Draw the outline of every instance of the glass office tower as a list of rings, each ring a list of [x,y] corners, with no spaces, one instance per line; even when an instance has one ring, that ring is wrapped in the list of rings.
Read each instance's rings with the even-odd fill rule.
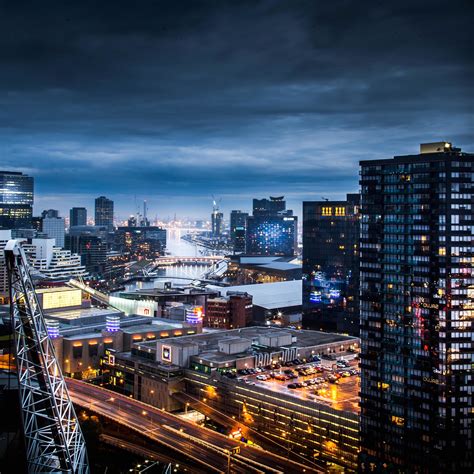
[[[473,206],[473,190],[474,154],[463,153],[448,142],[421,145],[421,154],[361,162],[360,312],[361,316],[361,471],[369,472],[375,469],[400,469],[404,472],[473,472],[472,445],[474,375],[473,371],[474,353]]]
[[[114,229],[114,202],[104,196],[101,196],[95,199],[95,226],[106,226],[111,233]]]
[[[245,238],[248,214],[239,210],[232,210],[230,214],[230,236],[234,252],[245,252]]]
[[[286,210],[286,203],[283,196],[278,197],[270,197],[270,199],[253,199],[253,215],[247,217],[246,242],[246,253],[250,255],[271,255],[294,256],[297,246],[297,217],[293,215],[293,210]]]
[[[70,221],[69,223],[70,227],[79,226],[83,226],[87,225],[87,209],[83,207],[74,207],[70,209]]]
[[[0,226],[7,229],[20,228],[30,228],[32,225],[32,210],[34,194],[34,178],[19,172],[0,171]]]

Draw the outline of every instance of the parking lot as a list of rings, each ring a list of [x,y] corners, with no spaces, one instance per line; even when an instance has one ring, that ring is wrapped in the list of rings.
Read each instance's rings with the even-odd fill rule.
[[[245,369],[236,374],[238,380],[248,384],[261,386],[279,393],[285,393],[303,400],[311,400],[328,405],[335,409],[359,413],[359,388],[360,380],[358,366],[358,360],[352,355],[339,361],[333,360],[317,359],[313,362],[303,363],[299,361],[288,366],[278,364],[272,368],[260,369]]]

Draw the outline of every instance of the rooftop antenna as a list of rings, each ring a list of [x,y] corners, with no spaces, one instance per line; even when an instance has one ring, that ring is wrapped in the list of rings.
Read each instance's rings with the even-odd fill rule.
[[[327,202],[329,201],[329,199],[325,197],[323,197],[321,198]]]

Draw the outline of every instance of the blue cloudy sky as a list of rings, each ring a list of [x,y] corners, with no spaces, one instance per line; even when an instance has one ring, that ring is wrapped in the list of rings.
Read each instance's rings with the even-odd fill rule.
[[[134,202],[147,198],[152,215],[206,216],[210,211],[212,194],[222,198],[222,209],[250,208],[252,196],[284,195],[299,214],[302,200],[339,197],[358,189],[358,160],[418,152],[419,142],[449,139],[467,151],[474,151],[474,134],[472,2],[450,1],[279,1],[94,1],[0,2],[0,168],[28,172],[36,179],[36,211],[57,207],[65,214],[72,205],[84,205],[92,209],[94,197],[104,194],[115,200],[119,217],[135,211]]]

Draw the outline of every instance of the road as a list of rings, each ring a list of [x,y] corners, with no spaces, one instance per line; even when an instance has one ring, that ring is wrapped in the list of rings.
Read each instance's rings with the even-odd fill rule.
[[[198,462],[210,472],[227,472],[228,462],[228,451],[240,446],[240,453],[231,455],[231,473],[309,473],[324,472],[310,466],[291,461],[273,453],[247,445],[218,433],[181,419],[167,412],[114,392],[83,382],[67,378],[67,384],[72,401],[78,405],[121,424],[147,437],[187,456],[194,461]]]

